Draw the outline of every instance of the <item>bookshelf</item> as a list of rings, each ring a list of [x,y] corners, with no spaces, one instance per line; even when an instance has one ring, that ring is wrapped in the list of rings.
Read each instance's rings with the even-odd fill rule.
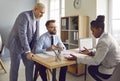
[[[82,38],[88,37],[89,33],[89,31],[88,24],[89,24],[88,20],[88,16],[83,16],[78,15],[74,16],[69,16],[61,17],[61,37],[62,41],[68,50],[71,49],[79,48],[80,46],[79,47],[80,43],[79,45],[79,39]],[[69,72],[75,75],[80,75],[84,74],[85,68],[84,64],[76,64],[74,65],[68,66],[68,72]]]
[[[78,48],[79,47],[78,40],[79,38],[83,38],[88,37],[88,16],[83,16],[77,15],[79,16],[73,16],[61,17],[61,37],[62,41],[65,45],[67,48],[67,49],[71,49]]]

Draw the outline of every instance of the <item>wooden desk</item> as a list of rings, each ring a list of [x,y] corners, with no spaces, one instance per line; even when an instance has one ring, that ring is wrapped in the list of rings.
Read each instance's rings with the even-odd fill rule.
[[[39,53],[39,57],[37,54],[33,56],[32,59],[34,61],[40,64],[41,64],[46,67],[52,71],[52,81],[57,81],[55,80],[56,76],[55,78],[56,74],[56,68],[63,67],[64,66],[68,66],[74,64],[76,64],[76,61],[70,60],[65,59],[64,56],[65,55],[61,56],[61,60],[62,61],[58,62],[55,60],[55,56],[51,56],[45,57],[45,58],[41,56],[42,55],[44,54],[41,54],[41,55]]]
[[[85,72],[85,81],[86,79],[86,72],[85,65],[83,64],[77,64],[77,62],[73,60],[68,60],[64,58],[64,54],[62,57],[62,58],[61,62],[59,62],[55,61],[55,56],[50,56],[43,58],[45,57],[40,56],[40,53],[39,56],[37,54],[33,56],[32,59],[34,61],[40,64],[41,64],[51,70],[61,67],[66,66],[70,66],[68,67],[68,71],[75,73],[74,72],[76,73],[74,74],[80,74],[78,73],[84,74]],[[76,50],[72,49],[74,50],[70,50],[76,53],[78,53],[78,50]],[[43,53],[42,55],[44,55]]]
[[[64,66],[68,66],[74,64],[76,64],[76,61],[70,60],[65,59],[63,54],[61,62],[59,62],[55,61],[55,56],[46,57],[44,58],[40,56],[36,55],[35,54],[32,58],[32,60],[43,65],[49,69],[53,69]]]

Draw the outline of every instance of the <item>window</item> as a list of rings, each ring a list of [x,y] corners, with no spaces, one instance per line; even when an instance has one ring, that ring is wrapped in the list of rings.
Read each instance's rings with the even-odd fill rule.
[[[110,19],[109,20],[110,22],[109,27],[111,27],[111,33],[114,37],[114,39],[115,37],[117,41],[120,42],[120,9],[119,11],[120,5],[120,0],[111,0],[109,4],[110,4],[109,9],[110,9],[109,16]]]
[[[47,19],[55,19],[56,20],[57,28],[57,34],[60,35],[60,17],[63,16],[64,16],[64,11],[65,13],[64,9],[65,11],[64,4],[65,0],[50,0],[49,3],[50,8],[49,6],[49,13],[48,11],[49,15],[49,18]]]

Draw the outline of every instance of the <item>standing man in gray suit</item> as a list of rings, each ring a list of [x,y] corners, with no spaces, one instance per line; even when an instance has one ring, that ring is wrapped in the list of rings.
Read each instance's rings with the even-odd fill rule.
[[[9,49],[10,53],[11,60],[10,71],[10,81],[17,81],[18,79],[18,73],[20,62],[20,60],[21,58],[25,66],[25,71],[26,81],[33,81],[33,66],[34,64],[32,60],[31,59],[32,55],[34,54],[32,50],[35,44],[36,39],[39,32],[38,30],[39,26],[39,20],[43,15],[45,11],[45,5],[41,3],[37,3],[34,8],[33,10],[22,12],[17,18],[14,25],[12,30],[8,39],[9,41],[7,43],[6,47]]]

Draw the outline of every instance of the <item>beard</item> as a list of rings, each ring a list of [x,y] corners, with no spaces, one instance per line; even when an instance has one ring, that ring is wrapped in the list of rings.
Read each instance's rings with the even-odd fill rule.
[[[55,35],[56,33],[56,31],[52,31],[54,32],[49,32],[50,34]]]

